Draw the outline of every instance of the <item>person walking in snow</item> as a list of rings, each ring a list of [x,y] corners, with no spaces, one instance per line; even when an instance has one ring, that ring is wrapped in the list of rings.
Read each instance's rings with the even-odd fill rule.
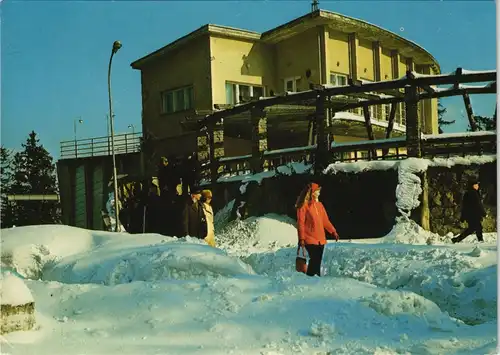
[[[298,197],[295,205],[297,212],[297,225],[299,244],[299,248],[305,248],[309,256],[309,263],[307,269],[307,275],[312,276],[316,275],[320,277],[320,271],[324,249],[326,242],[325,228],[338,242],[339,236],[335,228],[331,222],[323,205],[319,200],[321,188],[317,183],[311,183],[306,186]]]
[[[479,191],[479,181],[476,179],[471,179],[468,183],[468,188],[463,197],[462,201],[461,218],[461,222],[466,221],[468,225],[466,229],[461,234],[454,238],[452,238],[452,242],[456,243],[460,242],[475,231],[478,241],[482,242],[483,240],[482,220],[486,215]]]
[[[185,202],[182,216],[183,236],[188,236],[203,239],[207,236],[207,225],[204,211],[203,206],[200,200],[202,195],[201,194],[201,188],[193,187],[187,201]]]
[[[201,194],[201,198],[203,209],[205,216],[207,227],[207,234],[205,238],[204,238],[208,245],[215,247],[215,241],[214,220],[214,216],[213,209],[211,205],[212,197],[212,192],[209,190],[202,190]]]

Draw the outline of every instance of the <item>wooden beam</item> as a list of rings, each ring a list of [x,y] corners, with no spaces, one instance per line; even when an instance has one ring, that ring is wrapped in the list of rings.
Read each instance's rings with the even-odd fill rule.
[[[315,119],[317,134],[317,150],[315,160],[315,173],[319,174],[326,166],[327,160],[327,156],[329,148],[326,133],[326,126],[325,107],[325,103],[326,97],[320,93],[317,93],[317,101],[316,108]]]
[[[371,83],[366,84],[359,86],[354,86],[325,88],[324,94],[328,96],[346,95],[363,92],[377,92],[385,90],[393,90],[403,88],[411,83],[418,86],[425,85],[440,85],[453,84],[457,81],[461,83],[496,81],[497,71],[486,71],[477,73],[463,74],[457,79],[454,74],[437,75],[412,79],[404,79]],[[283,96],[267,98],[258,101],[236,106],[231,109],[212,113],[199,121],[218,121],[222,118],[248,111],[253,107],[258,105],[269,106],[314,99],[317,96],[315,91],[310,90]],[[448,92],[432,97],[439,97],[454,96],[458,94]],[[481,89],[474,93],[491,92],[491,89]]]
[[[389,115],[388,125],[385,138],[389,139],[392,133],[394,125],[395,117],[396,113],[398,109],[398,103],[392,103],[391,105],[391,109]],[[382,152],[383,156],[387,155],[389,151],[388,149],[384,149]]]
[[[432,87],[426,84],[424,84],[418,85],[428,93],[434,93],[435,91]],[[408,79],[416,79],[416,78],[412,71],[407,71],[407,75],[406,73]]]
[[[473,110],[471,105],[470,98],[467,92],[464,92],[462,96],[463,98],[467,114],[470,126],[472,131],[477,131],[478,127],[474,117]]]
[[[457,90],[459,89],[460,80],[460,76],[461,78],[463,71],[460,67],[456,69],[455,74],[455,80],[453,84],[454,84],[454,89]]]
[[[418,95],[416,86],[409,86],[405,88],[405,96],[406,126],[407,148],[407,153],[409,157],[414,157],[421,158],[421,128],[420,121],[418,118]]]
[[[369,140],[374,140],[373,129],[372,129],[370,112],[369,107],[370,106],[367,105],[363,106],[363,111],[365,122],[365,126],[367,131],[367,135]]]
[[[398,103],[393,103],[392,105],[391,103],[391,108],[389,116],[388,126],[386,132],[386,139],[389,139],[391,135],[394,125],[395,117],[398,107]]]
[[[251,118],[250,118],[252,129],[252,159],[251,166],[254,173],[261,172],[263,167],[261,159],[263,152],[267,150],[267,121],[266,114],[265,110],[261,107],[255,107],[251,112]]]

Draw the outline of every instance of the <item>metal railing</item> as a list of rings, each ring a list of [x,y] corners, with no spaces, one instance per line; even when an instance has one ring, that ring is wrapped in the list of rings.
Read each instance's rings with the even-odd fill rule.
[[[111,155],[111,136],[106,136],[102,137],[96,137],[78,140],[64,141],[60,143],[60,159],[71,159],[89,157],[108,155]],[[132,153],[140,151],[142,132],[137,132],[135,133],[131,133],[115,135],[114,142],[115,154],[121,154]]]

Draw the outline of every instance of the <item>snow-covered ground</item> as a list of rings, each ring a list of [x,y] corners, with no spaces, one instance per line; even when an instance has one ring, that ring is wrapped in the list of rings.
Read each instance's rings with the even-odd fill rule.
[[[220,229],[217,238],[219,248],[211,248],[201,241],[188,238],[178,239],[151,234],[141,235],[92,231],[65,226],[34,226],[2,230],[2,268],[12,270],[22,276],[35,301],[37,325],[35,330],[5,334],[1,339],[1,354],[85,354],[89,355],[140,354],[376,354],[496,354],[497,328],[497,258],[496,233],[486,235],[486,243],[475,243],[473,235],[457,246],[450,244],[450,236],[439,236],[423,231],[412,222],[402,218],[388,235],[379,239],[333,242],[325,250],[324,265],[325,277],[313,278],[294,272],[296,233],[293,221],[283,216],[270,215],[227,224],[228,207],[215,218]]]

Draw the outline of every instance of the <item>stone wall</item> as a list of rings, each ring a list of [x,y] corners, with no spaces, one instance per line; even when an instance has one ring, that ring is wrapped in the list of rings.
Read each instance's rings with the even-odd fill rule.
[[[371,170],[355,173],[338,172],[321,176],[316,179],[312,175],[304,174],[280,175],[275,177],[263,179],[260,184],[254,181],[247,184],[245,194],[240,193],[241,182],[221,183],[214,188],[214,210],[219,210],[232,200],[236,200],[231,219],[235,219],[238,211],[243,218],[271,213],[283,214],[295,218],[296,214],[294,206],[296,199],[301,190],[308,182],[315,181],[324,187],[320,198],[342,238],[362,238],[381,237],[390,232],[399,213],[396,207],[396,189],[398,182],[398,168],[386,170]],[[468,180],[471,176],[479,177],[481,184],[481,193],[488,216],[482,224],[486,233],[496,231],[496,162],[477,165],[455,165],[448,167],[430,165],[427,171],[429,190],[430,231],[444,235],[450,232],[457,234],[466,227],[466,223],[460,223],[461,200]],[[412,211],[410,217],[419,224],[421,223],[421,205]],[[237,211],[235,210],[244,201],[244,206]]]
[[[480,193],[488,216],[483,221],[483,228],[485,232],[496,232],[496,217],[497,213],[496,202],[497,186],[496,162],[479,165],[455,165],[451,167],[429,167],[428,171],[429,189],[429,198],[430,220],[431,231],[443,235],[449,233],[458,234],[466,227],[466,223],[460,223],[460,215],[462,198],[467,188],[467,181],[472,177],[479,178],[480,184]]]
[[[244,218],[272,213],[282,214],[295,218],[296,212],[294,207],[297,197],[304,186],[311,181],[317,182],[323,187],[320,199],[324,204],[329,216],[342,238],[355,238],[382,237],[392,229],[397,212],[395,205],[396,198],[395,193],[398,175],[396,169],[386,171],[371,171],[360,174],[348,173],[338,173],[334,175],[325,175],[315,179],[311,175],[303,174],[284,175],[263,179],[260,184],[254,181],[247,184],[245,193],[241,195],[238,183],[225,184],[225,188],[219,185],[214,190],[214,198],[218,199],[226,195],[224,200],[229,202],[232,198],[236,198],[235,207],[232,214],[232,218],[236,218],[236,207],[240,206],[241,201],[245,202],[244,207],[238,211]],[[215,210],[222,208],[221,202],[214,206]],[[220,197],[216,198],[216,192]]]

